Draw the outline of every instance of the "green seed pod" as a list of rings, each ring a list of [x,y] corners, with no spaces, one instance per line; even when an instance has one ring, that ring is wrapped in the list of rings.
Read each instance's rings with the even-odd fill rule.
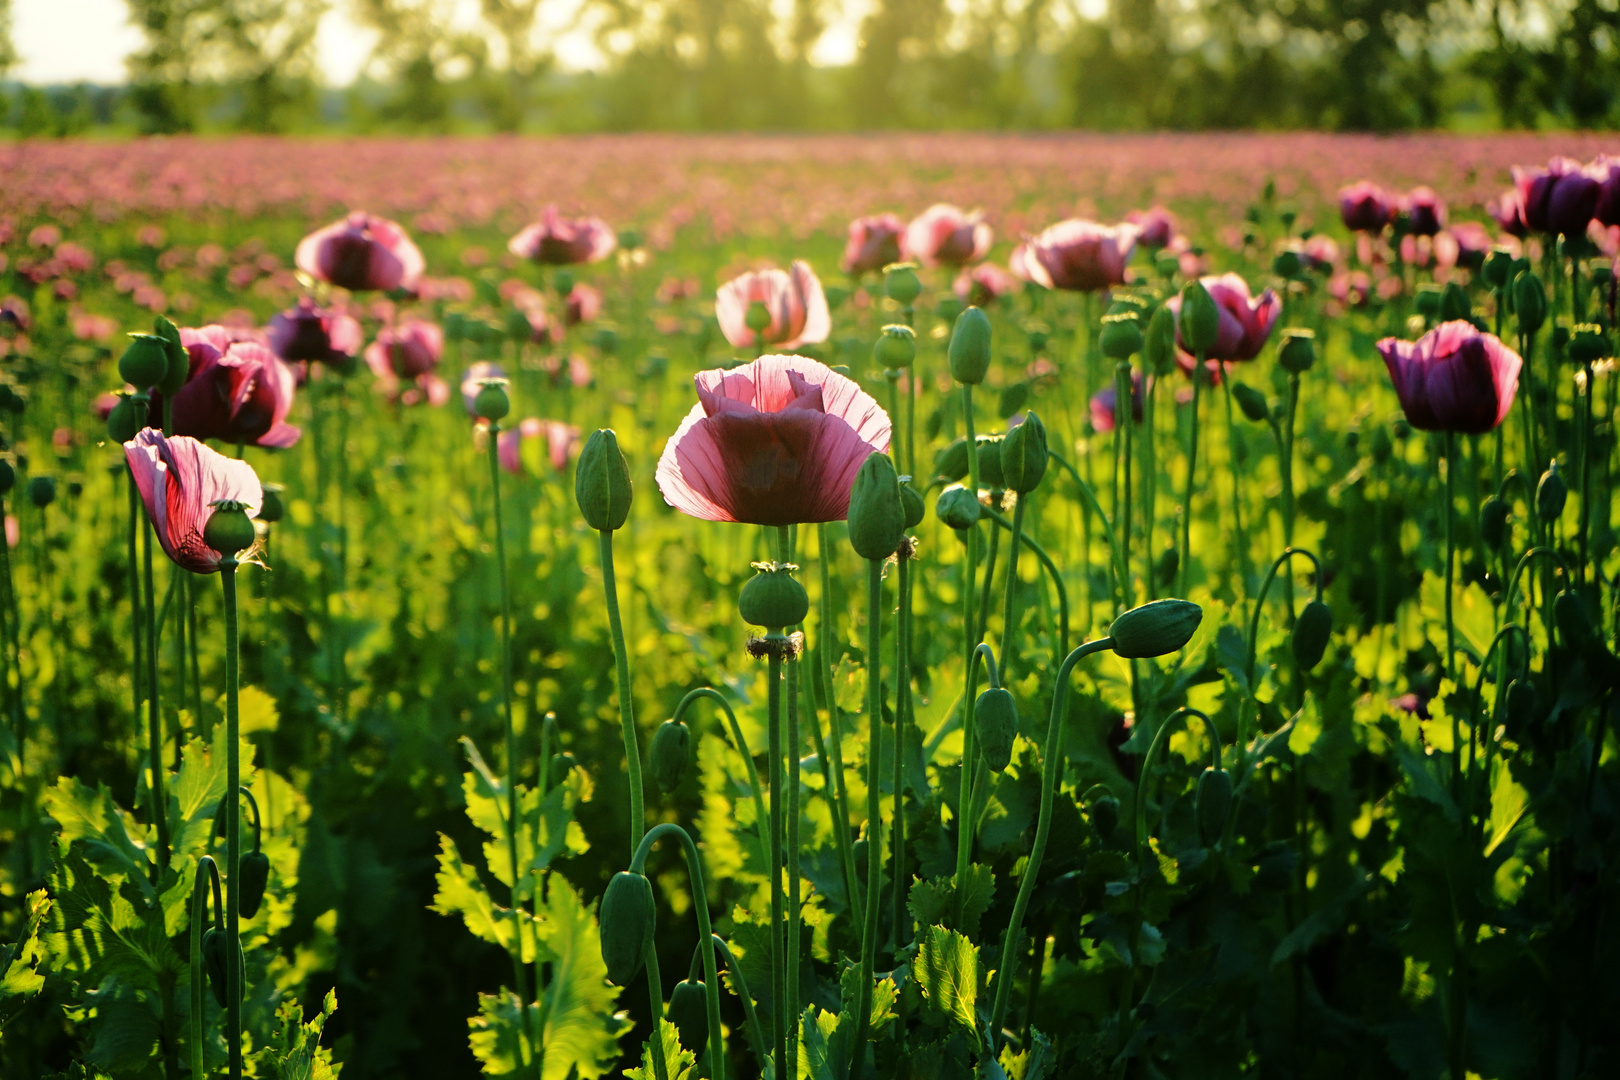
[[[774,566],[760,571],[743,586],[738,598],[738,612],[745,624],[778,630],[801,623],[808,613],[808,597],[803,585],[786,569]]]
[[[1285,249],[1274,257],[1272,267],[1275,274],[1280,277],[1291,279],[1299,277],[1303,268],[1303,264],[1299,250]]]
[[[580,454],[576,468],[575,494],[577,504],[585,521],[591,528],[603,531],[616,530],[624,525],[631,507],[632,487],[627,463],[618,445],[615,432],[611,429],[599,429],[590,436]]]
[[[1512,255],[1508,250],[1499,247],[1494,249],[1486,259],[1482,267],[1482,276],[1487,285],[1494,290],[1503,290],[1509,282],[1514,260]]]
[[[974,720],[986,766],[996,772],[1003,772],[1009,765],[1014,739],[1018,731],[1018,719],[1015,703],[1011,694],[1003,688],[990,688],[980,694],[974,706]]]
[[[903,307],[908,307],[913,305],[921,293],[922,285],[916,271],[916,264],[908,262],[890,264],[884,268],[884,287],[885,295]]]
[[[229,955],[234,952],[238,969],[239,985],[246,991],[245,958],[239,944],[233,943],[224,929],[212,927],[205,931],[202,937],[203,959],[209,985],[218,1006],[224,1009],[228,1002],[227,967]]]
[[[1109,627],[1108,636],[1114,639],[1114,653],[1125,658],[1150,658],[1178,651],[1189,641],[1201,622],[1203,611],[1198,604],[1179,599],[1160,599],[1130,610],[1117,617]]]
[[[1441,297],[1440,316],[1443,321],[1461,320],[1468,321],[1472,316],[1471,302],[1465,289],[1455,281],[1447,283]]]
[[[1098,784],[1088,789],[1082,797],[1082,801],[1088,812],[1093,826],[1099,835],[1105,838],[1112,835],[1118,825],[1120,809],[1120,802],[1104,785]]]
[[[926,514],[926,507],[922,496],[910,486],[910,477],[902,478],[900,490],[906,530],[915,529],[922,521]]]
[[[651,770],[658,787],[665,795],[674,792],[679,785],[687,768],[689,757],[689,731],[685,724],[671,719],[661,724],[655,733],[650,752]]]
[[[1509,507],[1506,502],[1495,495],[1490,495],[1481,506],[1479,527],[1481,539],[1487,547],[1493,549],[1500,548],[1506,539]]]
[[[240,879],[239,910],[242,917],[251,919],[257,914],[266,891],[270,869],[269,859],[263,852],[257,850],[241,856],[239,866]]]
[[[1414,309],[1429,322],[1438,321],[1441,315],[1443,296],[1441,286],[1426,283],[1418,287],[1414,297]]]
[[[1609,342],[1601,327],[1594,324],[1582,324],[1573,327],[1568,345],[1568,354],[1571,361],[1583,365],[1593,364],[1607,358],[1610,353]]]
[[[618,872],[610,881],[600,904],[600,934],[602,955],[610,981],[621,987],[628,987],[640,969],[655,928],[656,910],[650,883],[642,874]]]
[[[1220,313],[1216,303],[1201,281],[1188,282],[1181,292],[1180,314],[1176,324],[1182,345],[1193,354],[1205,353],[1217,343],[1220,326]]]
[[[1194,806],[1198,834],[1203,845],[1207,847],[1216,843],[1224,829],[1233,801],[1233,785],[1230,774],[1223,769],[1209,767],[1204,770],[1196,783]]]
[[[627,228],[618,232],[617,241],[619,246],[629,251],[633,251],[643,245],[644,241],[642,233],[638,230],[633,228]]]
[[[885,325],[873,348],[873,361],[880,367],[886,369],[898,369],[909,368],[915,360],[916,352],[916,340],[914,331],[907,325]]]
[[[1313,368],[1316,358],[1314,340],[1315,332],[1307,328],[1290,328],[1283,332],[1278,358],[1279,365],[1291,373],[1300,374]]]
[[[677,983],[671,994],[667,1010],[667,1018],[676,1028],[681,1046],[700,1058],[708,1043],[707,989],[704,981],[687,979]]]
[[[565,267],[557,269],[553,276],[553,288],[560,295],[565,296],[572,292],[576,283],[573,272]]]
[[[1505,703],[1506,718],[1510,729],[1516,732],[1524,730],[1540,718],[1541,711],[1537,693],[1533,684],[1527,681],[1517,679],[1510,682],[1506,690]]]
[[[971,528],[979,521],[982,511],[982,507],[974,493],[959,484],[948,487],[942,491],[936,500],[935,512],[940,520],[953,529],[961,531]]]
[[[548,780],[551,787],[561,784],[578,764],[577,759],[570,751],[552,755],[549,767]]]
[[[956,319],[948,350],[949,366],[954,379],[962,384],[975,385],[983,382],[991,362],[992,338],[990,322],[983,310],[971,305]]]
[[[1148,372],[1158,375],[1167,375],[1176,368],[1176,321],[1174,313],[1167,307],[1162,306],[1153,313],[1144,337],[1143,352],[1144,366]]]
[[[30,479],[27,484],[25,490],[27,496],[34,506],[43,508],[54,502],[56,495],[56,482],[53,476],[37,476]]]
[[[500,378],[480,379],[480,388],[473,401],[473,411],[475,416],[493,422],[499,421],[510,413],[510,402],[506,388],[507,380]]]
[[[1125,360],[1143,349],[1145,339],[1139,324],[1138,313],[1134,310],[1127,313],[1105,315],[1100,333],[1100,347],[1104,355],[1114,360]]]
[[[1542,521],[1550,523],[1557,520],[1563,512],[1567,498],[1567,486],[1562,477],[1558,464],[1554,461],[1540,479],[1536,492],[1536,507],[1538,516]]]
[[[285,513],[285,506],[282,496],[283,486],[278,484],[264,483],[262,487],[262,496],[261,507],[257,520],[268,524],[272,524],[282,519]]]
[[[934,474],[954,481],[960,480],[968,474],[969,468],[967,444],[965,436],[955,440],[937,452],[934,459]]]
[[[1049,333],[1043,329],[1030,329],[1027,334],[1027,343],[1029,351],[1032,356],[1038,356],[1045,351],[1050,339]]]
[[[256,536],[252,521],[241,503],[225,501],[215,504],[214,511],[206,522],[203,533],[204,542],[216,551],[231,557],[255,544]]]
[[[118,362],[118,374],[127,383],[142,391],[163,381],[168,371],[169,360],[165,340],[158,335],[139,333],[129,334],[131,342]]]
[[[1047,436],[1043,425],[1036,413],[1030,410],[1023,423],[1009,430],[1002,443],[999,454],[1000,471],[1006,488],[1022,495],[1032,492],[1037,488],[1047,469],[1049,458]]]
[[[1330,608],[1320,600],[1312,599],[1301,611],[1296,621],[1291,638],[1291,647],[1294,658],[1301,671],[1310,671],[1320,663],[1332,633],[1333,622]]]
[[[848,529],[851,545],[862,558],[879,562],[893,555],[905,533],[905,513],[899,490],[898,478],[891,460],[887,454],[875,452],[869,455],[858,471],[852,485],[848,513]]]
[[[167,395],[175,394],[184,386],[190,374],[190,356],[182,341],[178,328],[167,318],[160,315],[154,319],[154,334],[164,341],[167,358],[167,368],[165,374],[155,385],[162,392]]]
[[[1244,416],[1255,423],[1268,421],[1270,413],[1265,396],[1259,391],[1242,383],[1233,382],[1231,386],[1232,394]]]
[[[130,441],[146,424],[146,404],[124,394],[108,415],[106,427],[109,438],[120,444]]]
[[[1565,643],[1582,652],[1603,647],[1594,630],[1584,604],[1576,593],[1565,589],[1556,595],[1553,607],[1554,621]]]
[[[1526,334],[1535,333],[1546,320],[1548,306],[1544,283],[1535,273],[1526,271],[1515,278],[1512,286],[1513,309],[1517,319],[1519,332]]]

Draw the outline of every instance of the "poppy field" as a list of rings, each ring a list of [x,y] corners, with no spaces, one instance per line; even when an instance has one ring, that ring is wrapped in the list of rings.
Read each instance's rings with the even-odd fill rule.
[[[187,1077],[795,1078],[1595,1078],[1619,1075],[1620,556],[1615,529],[1620,162],[1597,137],[962,137],[200,140],[8,145],[0,242],[0,1077],[171,1080]]]

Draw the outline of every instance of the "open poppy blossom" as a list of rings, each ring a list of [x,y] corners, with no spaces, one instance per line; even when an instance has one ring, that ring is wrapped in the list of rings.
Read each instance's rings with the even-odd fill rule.
[[[1407,419],[1416,429],[1481,434],[1495,429],[1506,416],[1514,400],[1522,359],[1493,335],[1481,332],[1468,322],[1456,320],[1443,323],[1414,343],[1386,337],[1377,344]]]
[[[1207,361],[1242,361],[1254,359],[1265,345],[1281,313],[1282,301],[1272,289],[1267,288],[1258,296],[1251,295],[1248,284],[1239,274],[1228,274],[1204,277],[1200,280],[1215,302],[1219,315],[1219,328],[1214,345],[1205,351]],[[1166,302],[1166,306],[1177,316],[1177,339],[1182,355],[1177,358],[1184,370],[1191,372],[1194,362],[1180,335],[1180,317],[1181,297],[1177,295]]]
[[[515,255],[546,265],[564,265],[596,262],[608,256],[617,246],[617,238],[611,227],[600,218],[590,217],[567,219],[561,217],[556,204],[545,207],[540,221],[527,226],[509,241],[508,250]]]
[[[1137,227],[1130,225],[1109,227],[1090,221],[1070,219],[1052,226],[1026,242],[1024,263],[1031,280],[1048,288],[1092,292],[1123,284],[1126,279],[1126,268],[1137,240]]]
[[[180,328],[181,342],[188,352],[188,379],[173,399],[173,428],[178,435],[275,448],[289,448],[301,439],[301,429],[286,422],[298,383],[295,372],[269,348],[256,342],[238,340],[228,327],[213,325],[196,329]],[[162,396],[154,393],[154,415],[162,415]]]
[[[700,371],[695,378],[699,400],[666,445],[655,475],[666,502],[684,513],[705,520],[774,525],[836,521],[847,517],[851,485],[856,472],[871,453],[888,450],[892,421],[875,400],[850,379],[811,359],[769,354],[736,369]]]
[[[245,462],[230,458],[187,436],[166,437],[149,427],[124,444],[126,458],[139,493],[164,552],[180,567],[198,574],[217,572],[225,559],[239,553],[217,551],[206,543],[203,533],[219,502],[242,503],[250,519],[259,515],[264,493],[254,469]]]
[[[295,258],[298,268],[315,278],[352,291],[407,289],[413,288],[425,270],[425,262],[420,251],[400,226],[393,221],[354,211],[347,218],[308,235],[298,245]]]
[[[743,274],[721,286],[716,295],[715,316],[722,333],[735,348],[748,348],[756,345],[756,333],[747,323],[750,308],[755,303],[763,304],[771,319],[760,333],[765,344],[785,349],[826,340],[831,330],[830,311],[818,278],[807,262],[795,260],[789,271],[771,269]]]

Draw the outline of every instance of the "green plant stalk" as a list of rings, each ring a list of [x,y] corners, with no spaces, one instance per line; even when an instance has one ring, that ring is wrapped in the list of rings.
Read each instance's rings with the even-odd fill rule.
[[[1060,571],[1042,546],[1028,532],[1020,535],[1020,542],[1034,554],[1045,570],[1058,598],[1059,614],[1059,656],[1067,655],[1068,645],[1070,614],[1068,593]],[[985,508],[984,515],[1004,529],[1011,531],[1012,525],[1005,517],[993,510]]]
[[[347,596],[347,528],[345,508],[349,459],[348,448],[349,410],[345,384],[339,387],[339,440],[338,473],[336,488],[337,511],[336,515],[337,533],[337,589],[341,604]],[[349,702],[349,686],[347,668],[348,631],[345,626],[336,636],[337,691],[338,717],[341,722],[347,719]]]
[[[998,530],[990,530],[988,549],[982,570],[983,579],[981,584],[976,616],[977,622],[974,633],[976,640],[982,642],[988,630],[988,620],[991,603],[996,565],[999,555],[999,542],[1000,534]],[[1000,504],[1004,495],[1000,492],[992,492],[991,503]],[[981,504],[981,517],[984,508]]]
[[[916,477],[917,463],[914,439],[914,424],[917,388],[916,384],[915,367],[906,368],[905,417],[905,438],[907,466],[912,476]],[[912,319],[908,309],[907,324],[911,325]]]
[[[199,732],[203,732],[199,646],[196,611],[197,580],[186,570],[185,591],[187,633],[191,681],[193,722]],[[265,549],[267,560],[269,551],[267,540]],[[265,575],[267,583],[270,575]]]
[[[655,943],[649,942],[646,950],[645,969],[649,993],[649,1001],[652,1017],[652,1028],[650,1040],[654,1068],[655,1080],[670,1080],[664,1057],[661,1026],[665,1013],[660,971]]]
[[[130,594],[132,636],[133,641],[131,678],[132,690],[132,728],[138,739],[143,701],[144,658],[143,653],[145,624],[141,582],[139,574],[137,535],[143,519],[140,497],[132,474],[126,469],[129,509],[127,537],[127,554]],[[5,559],[5,584],[8,597],[10,593],[9,555]],[[2,527],[0,530],[0,551],[8,550],[9,546]],[[22,689],[19,669],[19,677],[13,707],[21,697]],[[9,669],[4,677],[9,691],[10,675]],[[21,724],[20,710],[17,715],[17,725]],[[3,504],[0,504],[0,516],[3,516]],[[9,652],[6,658],[9,667]]]
[[[212,885],[216,923],[222,917],[221,884],[217,865],[212,856],[205,855],[200,858],[195,878],[190,915],[189,941],[190,1013],[188,1046],[192,1077],[201,1080],[208,1075],[205,1065],[206,1026],[205,1021],[205,993],[206,977],[202,947],[203,925],[209,918],[208,889]]]
[[[882,732],[881,644],[882,580],[883,560],[867,560],[868,665],[867,680],[868,713],[867,818],[868,866],[865,914],[863,928],[856,1035],[853,1041],[850,1076],[858,1076],[862,1071],[863,1054],[870,1022],[870,1008],[878,934],[883,846],[881,842],[880,752]],[[964,706],[971,709],[971,698]]]
[[[159,697],[155,597],[153,583],[152,526],[149,518],[143,533],[143,573],[145,593],[147,682],[148,690],[148,732],[151,812],[157,835],[157,865],[153,873],[154,883],[170,863],[170,847],[166,814],[167,805],[164,791],[162,755],[163,741]],[[234,790],[234,783],[226,790]]]
[[[780,1068],[787,1061],[787,1021],[785,1016],[786,984],[785,957],[785,899],[783,889],[784,855],[783,851],[784,795],[782,728],[782,654],[787,644],[780,628],[772,628],[767,635],[768,651],[768,705],[767,750],[770,792],[770,849],[771,968],[773,1001],[772,1019],[774,1059]]]
[[[1121,564],[1123,569],[1122,592],[1125,609],[1134,604],[1134,583],[1131,576],[1132,518],[1132,482],[1133,432],[1132,389],[1129,362],[1116,363],[1116,418],[1114,442],[1117,466],[1123,473],[1123,487],[1115,493],[1116,515],[1121,523],[1118,532],[1123,549]],[[1008,651],[1004,648],[1004,662],[1011,660]]]
[[[1001,667],[1003,672],[1010,672],[1012,667],[1018,613],[1016,600],[1020,543],[1023,537],[1023,525],[1027,504],[1032,497],[1032,493],[1017,493],[1010,529],[1011,538],[1008,557],[1001,646]]]
[[[817,523],[820,593],[818,600],[818,640],[815,648],[828,715],[828,736],[822,760],[833,807],[834,836],[844,873],[851,912],[862,910],[860,886],[854,862],[846,784],[841,750],[842,724],[834,688],[829,650],[836,637],[833,625],[830,572],[830,551],[826,523]],[[814,730],[819,734],[819,724]]]
[[[680,722],[688,708],[698,700],[706,698],[715,701],[725,713],[736,746],[745,764],[749,784],[756,810],[756,825],[762,863],[768,865],[770,860],[770,849],[767,828],[769,816],[759,777],[747,742],[744,737],[734,711],[727,700],[716,690],[710,687],[701,687],[688,692],[677,706],[672,716],[674,722]]]
[[[640,842],[645,831],[644,793],[638,742],[634,719],[631,678],[618,600],[613,552],[613,531],[599,530],[599,548],[604,584],[604,592],[614,653],[622,737],[625,749],[630,800],[630,836],[632,853]]]
[[[900,418],[898,382],[900,370],[891,368],[885,370],[884,374],[888,389],[888,411],[891,418]],[[901,442],[891,437],[890,453],[898,475],[908,475],[908,469],[902,454]]]
[[[787,913],[785,967],[785,1001],[790,1007],[786,1010],[787,1067],[784,1075],[796,1077],[799,1042],[799,966],[802,936],[800,845],[801,734],[799,728],[798,667],[790,656],[786,665],[787,700],[786,717],[786,801]],[[791,526],[779,526],[778,543],[782,562],[790,563],[793,555]]]
[[[893,924],[892,929],[892,946],[898,952],[907,942],[911,933],[907,907],[907,876],[905,872],[904,773],[905,730],[910,721],[911,710],[910,645],[911,599],[908,550],[910,540],[909,536],[902,540],[902,549],[897,558],[897,583],[898,617],[896,637],[896,662],[895,749],[893,769],[893,808],[891,860]]]
[[[1268,591],[1280,568],[1294,556],[1306,557],[1312,564],[1316,581],[1317,599],[1321,599],[1322,579],[1320,563],[1314,553],[1302,548],[1288,547],[1273,561],[1256,594],[1254,607],[1250,614],[1249,629],[1247,639],[1247,659],[1246,672],[1249,685],[1249,704],[1258,705],[1254,690],[1257,647],[1258,623]],[[1237,761],[1240,771],[1246,766],[1248,751],[1247,729],[1249,709],[1246,703],[1239,711],[1236,747]]]
[[[760,1059],[761,1072],[762,1076],[765,1068],[765,1042],[754,1002],[749,990],[745,975],[722,938],[711,933],[710,940],[720,957],[724,959],[727,970],[734,980],[736,992],[742,1003],[751,1040]]]
[[[1249,563],[1248,541],[1241,512],[1241,485],[1239,481],[1240,470],[1243,464],[1243,445],[1234,412],[1230,384],[1230,364],[1222,363],[1222,383],[1228,432],[1228,463],[1231,481],[1233,524],[1233,532],[1237,549],[1237,566],[1240,583],[1244,588],[1239,590],[1239,595],[1246,593],[1247,585],[1252,573]]]
[[[1179,596],[1188,596],[1188,584],[1190,569],[1190,528],[1199,436],[1199,413],[1202,381],[1207,377],[1205,353],[1201,350],[1197,353],[1192,377],[1193,391],[1191,407],[1189,447],[1187,457],[1187,473],[1185,481],[1185,496],[1182,509],[1182,546],[1179,581]]]
[[[230,1057],[230,1079],[239,1080],[242,1074],[241,1009],[243,990],[241,983],[242,967],[235,954],[240,950],[239,912],[240,906],[240,811],[237,799],[233,798],[226,816],[227,831],[226,896],[226,938],[231,950],[226,966],[227,998],[227,1039]],[[239,636],[236,579],[237,562],[233,555],[226,555],[221,564],[226,630],[225,656],[227,744],[227,762],[226,793],[235,793],[240,789],[239,684]]]
[[[1520,670],[1521,677],[1528,676],[1531,645],[1530,636],[1517,624],[1509,622],[1503,625],[1496,633],[1487,649],[1476,676],[1469,717],[1470,735],[1469,775],[1473,777],[1475,770],[1475,733],[1478,728],[1479,704],[1485,676],[1501,642],[1510,634],[1517,634],[1524,652]],[[1479,809],[1475,826],[1477,842],[1483,842],[1490,818],[1491,800],[1490,774],[1496,740],[1488,728],[1480,739],[1483,745],[1482,783],[1475,784],[1468,801],[1472,802],[1476,793],[1483,796],[1483,804]],[[1497,681],[1497,697],[1499,703],[1505,688],[1505,657],[1496,657],[1498,661]],[[1496,712],[1493,706],[1493,721]],[[1468,813],[1466,805],[1463,812]]]
[[[1523,386],[1519,398],[1524,429],[1524,448],[1528,457],[1525,475],[1527,483],[1534,484],[1541,472],[1545,460],[1540,449],[1534,408],[1532,402],[1534,378],[1531,366],[1536,335],[1520,333],[1519,338],[1520,350],[1523,362]],[[1540,536],[1539,519],[1532,512],[1529,516],[1537,522],[1537,531]]]
[[[1126,575],[1118,568],[1123,555],[1109,517],[1103,512],[1094,492],[1073,466],[1058,454],[1049,451],[1049,459],[1068,472],[1076,484],[1084,503],[1101,521],[1110,554],[1109,572],[1110,576],[1110,588],[1119,610],[1125,610],[1125,605],[1120,590],[1120,585]],[[1086,610],[1089,625],[1089,606]]]
[[[964,688],[962,700],[962,722],[963,738],[958,803],[960,818],[957,841],[956,880],[964,880],[973,842],[970,817],[973,770],[977,753],[974,711],[975,667],[973,657],[980,640],[977,636],[976,599],[978,544],[978,528],[976,524],[967,529],[964,574],[961,587],[964,631]],[[962,384],[962,398],[968,454],[970,489],[977,496],[979,471],[976,437],[973,421],[972,384]]]
[[[1154,404],[1156,380],[1145,377],[1143,397],[1144,408],[1143,433],[1139,448],[1142,495],[1142,527],[1144,538],[1142,573],[1145,601],[1150,601],[1158,596],[1153,572],[1156,489],[1157,482],[1155,452],[1156,433]]]
[[[1456,465],[1455,434],[1448,430],[1445,437],[1444,529],[1446,549],[1444,614],[1446,627],[1446,647],[1445,670],[1448,677],[1455,679],[1455,633],[1453,613],[1453,582],[1455,555],[1454,522],[1454,492]],[[1454,715],[1453,722],[1454,749],[1458,720]]]
[[[175,701],[182,704],[187,701],[187,639],[185,615],[186,599],[186,583],[183,576],[189,573],[176,564],[171,564],[171,588],[180,594],[180,600],[176,614],[174,642],[175,646],[176,689]],[[185,738],[177,716],[174,755],[174,768],[178,774],[181,765],[181,753]]]
[[[1058,670],[1053,703],[1048,726],[1041,780],[1041,800],[1036,833],[1031,851],[1022,876],[1012,915],[1004,937],[1001,955],[1010,958],[1021,954],[1022,925],[1037,879],[1049,837],[1057,778],[1061,770],[1061,749],[1064,745],[1069,693],[1069,679],[1074,666],[1086,656],[1113,649],[1113,638],[1102,638],[1079,646],[1065,658]],[[1010,998],[1014,964],[1004,961],[998,978],[990,1023],[990,1036],[993,1043],[998,1041]]]
[[[1591,449],[1594,439],[1594,413],[1592,399],[1594,389],[1592,364],[1583,365],[1582,403],[1584,407],[1579,428],[1580,444],[1580,506],[1578,524],[1581,576],[1583,583],[1588,567],[1588,532],[1591,515]]]

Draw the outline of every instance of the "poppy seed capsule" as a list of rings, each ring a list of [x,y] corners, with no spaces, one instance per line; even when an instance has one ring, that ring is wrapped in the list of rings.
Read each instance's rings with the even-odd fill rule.
[[[873,348],[873,361],[884,369],[910,368],[915,359],[916,354],[915,333],[910,327],[902,325],[886,325],[883,329]]]
[[[699,978],[680,981],[674,988],[670,997],[667,1012],[668,1019],[675,1026],[681,1046],[700,1058],[707,1046],[708,1034],[707,991],[705,982]]]
[[[922,285],[915,271],[915,264],[907,262],[890,264],[884,268],[884,289],[885,295],[903,307],[912,306],[921,293]]]
[[[1573,327],[1568,345],[1568,354],[1571,361],[1583,365],[1592,364],[1607,358],[1610,353],[1608,340],[1601,327],[1594,324],[1582,324]]]
[[[763,302],[757,300],[750,303],[745,315],[744,323],[746,327],[756,335],[768,328],[772,321],[770,310]]]
[[[169,359],[165,340],[156,334],[132,333],[129,345],[118,361],[119,376],[130,385],[143,389],[156,385],[164,379],[168,371]]]
[[[146,405],[128,395],[122,395],[109,414],[106,423],[106,428],[109,438],[120,444],[131,440],[145,426],[146,416]]]
[[[1584,605],[1577,594],[1567,589],[1556,594],[1553,607],[1555,623],[1566,644],[1584,652],[1595,646],[1601,649],[1603,644],[1597,639]]]
[[[202,938],[203,958],[209,985],[217,1004],[222,1008],[226,1007],[228,998],[227,973],[228,954],[234,952],[238,969],[238,985],[245,988],[245,959],[239,944],[233,943],[225,930],[217,927],[205,931]]]
[[[1024,422],[1011,429],[1002,441],[999,454],[1001,471],[1005,487],[1022,495],[1033,492],[1038,486],[1047,468],[1049,455],[1046,431],[1037,414],[1032,411],[1026,415]]]
[[[1507,503],[1495,495],[1491,495],[1482,503],[1479,526],[1481,539],[1488,548],[1500,548],[1506,539],[1509,508]]]
[[[761,571],[743,585],[738,598],[738,612],[745,624],[779,630],[802,622],[808,613],[808,596],[802,584],[786,569],[774,567]]]
[[[575,278],[573,272],[566,268],[559,268],[553,275],[553,287],[557,294],[566,296],[573,291],[575,284]]]
[[[268,857],[261,851],[256,850],[241,856],[239,864],[240,886],[239,910],[242,917],[251,919],[256,916],[266,891],[270,869]]]
[[[473,410],[475,416],[496,423],[510,413],[510,402],[504,379],[491,378],[480,380],[480,388],[474,399]]]
[[[939,519],[945,524],[955,530],[962,531],[973,527],[980,519],[982,508],[976,496],[960,484],[948,487],[942,491],[936,500],[935,512]]]
[[[1554,522],[1562,515],[1567,499],[1567,487],[1555,460],[1542,476],[1536,489],[1536,506],[1538,517],[1545,522]]]
[[[272,524],[282,519],[285,513],[285,506],[282,497],[282,485],[265,483],[262,487],[262,499],[260,511],[257,520],[268,524]]]
[[[630,510],[632,492],[628,465],[617,443],[615,432],[611,429],[599,429],[590,436],[580,453],[576,469],[576,502],[586,523],[593,529],[610,532],[623,526]]]
[[[618,872],[610,881],[600,904],[600,935],[602,956],[610,981],[621,987],[628,986],[641,968],[647,946],[653,934],[655,923],[655,906],[650,884],[642,874]]]
[[[1518,275],[1514,280],[1512,289],[1513,307],[1520,333],[1531,334],[1539,330],[1545,321],[1548,308],[1544,284],[1537,274],[1528,271]]]
[[[897,475],[892,460],[884,452],[871,453],[858,471],[852,484],[848,512],[848,531],[851,545],[862,558],[880,562],[894,554],[905,532],[905,513],[902,503]]]
[[[926,507],[921,495],[910,486],[910,477],[901,478],[900,493],[906,530],[915,529],[922,521],[926,514]]]
[[[55,501],[56,491],[56,482],[54,477],[48,476],[36,476],[29,480],[25,490],[28,498],[37,508],[43,508]]]
[[[1332,632],[1332,615],[1327,605],[1319,600],[1313,599],[1302,609],[1294,627],[1291,638],[1291,647],[1294,658],[1301,671],[1310,671],[1321,661]]]
[[[939,298],[935,307],[935,314],[941,321],[953,323],[961,313],[964,307],[963,301],[953,293],[947,293]]]
[[[1104,317],[1100,334],[1100,346],[1104,355],[1114,360],[1124,360],[1141,351],[1145,340],[1135,311],[1116,314],[1111,314]]]
[[[1234,382],[1231,387],[1233,396],[1245,417],[1254,422],[1265,422],[1269,417],[1269,409],[1264,395],[1259,391],[1245,384]]]
[[[231,556],[252,546],[256,538],[252,521],[247,514],[244,503],[228,501],[222,501],[215,504],[214,511],[205,524],[203,532],[203,542],[215,551]]]
[[[988,768],[996,772],[1003,772],[1009,765],[1014,739],[1018,730],[1018,719],[1014,698],[1005,688],[990,688],[980,694],[974,706],[974,720],[985,762]]]
[[[1181,599],[1160,599],[1130,610],[1117,617],[1109,627],[1108,636],[1113,639],[1115,653],[1124,658],[1150,658],[1178,651],[1189,641],[1200,624],[1203,614],[1200,605]]]
[[[689,732],[685,724],[671,719],[661,724],[655,733],[650,752],[651,770],[659,789],[666,794],[672,793],[679,785],[687,768],[689,753]]]
[[[992,352],[992,333],[990,323],[984,311],[976,306],[970,306],[957,317],[948,348],[948,357],[951,374],[957,382],[969,385],[982,383],[988,371]]]
[[[1209,767],[1200,775],[1195,788],[1195,817],[1200,840],[1206,847],[1215,844],[1224,829],[1233,800],[1233,785],[1230,775],[1222,769]]]
[[[1183,346],[1195,354],[1206,353],[1217,344],[1220,328],[1220,312],[1215,300],[1201,281],[1196,280],[1187,284],[1182,291],[1179,324],[1177,328]]]
[[[1315,332],[1307,328],[1291,328],[1284,331],[1278,355],[1278,364],[1291,373],[1301,374],[1313,367],[1316,359],[1314,340]]]

